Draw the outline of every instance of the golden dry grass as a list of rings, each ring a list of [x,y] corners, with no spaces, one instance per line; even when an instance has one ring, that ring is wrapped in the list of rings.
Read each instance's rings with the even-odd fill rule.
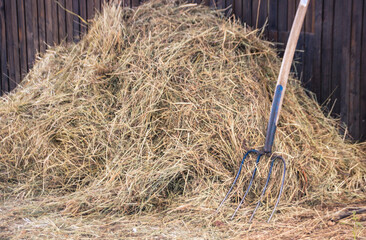
[[[227,219],[243,194],[243,188],[248,182],[253,163],[246,165],[234,194],[218,216],[213,213],[230,186],[245,151],[263,146],[273,92],[281,61],[269,42],[265,41],[254,31],[221,16],[219,12],[195,4],[178,4],[174,1],[151,1],[136,9],[122,8],[113,5],[105,7],[103,13],[95,18],[87,35],[77,44],[52,48],[37,63],[18,88],[0,100],[0,188],[4,198],[29,198],[39,196],[55,197],[53,208],[69,217],[94,219],[100,217],[141,217],[164,213],[176,221],[191,221],[205,225],[217,218]],[[278,219],[292,215],[293,206],[317,206],[338,202],[349,203],[365,198],[366,169],[365,144],[350,144],[339,135],[337,121],[325,116],[311,93],[307,93],[296,79],[290,79],[286,94],[273,150],[285,158],[288,166],[285,189],[278,210]],[[282,168],[276,165],[271,184],[264,200],[264,205],[258,212],[257,219],[262,220],[267,217],[277,196]],[[257,177],[247,201],[252,206],[259,195],[268,171],[268,159],[263,159],[258,167]],[[233,225],[246,226],[248,207],[243,207]]]

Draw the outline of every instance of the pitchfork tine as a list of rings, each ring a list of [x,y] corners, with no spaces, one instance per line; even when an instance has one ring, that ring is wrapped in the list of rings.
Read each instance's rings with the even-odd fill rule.
[[[256,174],[257,168],[257,166],[262,155],[262,154],[259,153],[259,156],[257,158],[255,165],[256,165],[254,170],[253,171],[252,176],[250,180],[250,182],[244,195],[241,201],[237,207],[231,218],[231,220],[234,218],[237,212],[243,203],[248,193],[249,192],[253,182],[254,178]]]
[[[284,159],[280,156],[275,156],[274,158],[273,156],[271,163],[268,176],[266,182],[266,183],[261,194],[258,202],[250,218],[249,222],[251,222],[257,210],[261,204],[262,197],[263,197],[266,191],[268,184],[270,180],[271,175],[273,166],[276,159],[281,159],[283,163],[284,168],[281,185],[279,194],[275,205],[270,216],[267,221],[268,222],[270,222],[271,219],[274,214],[281,197],[283,190],[285,177],[286,169],[286,164]]]
[[[253,150],[248,151],[243,157],[237,174],[233,182],[231,187],[222,201],[216,211],[217,213],[218,211],[224,203],[228,197],[235,185],[238,179],[242,169],[243,164],[248,155],[253,152],[259,154],[259,152],[258,151],[253,149]]]

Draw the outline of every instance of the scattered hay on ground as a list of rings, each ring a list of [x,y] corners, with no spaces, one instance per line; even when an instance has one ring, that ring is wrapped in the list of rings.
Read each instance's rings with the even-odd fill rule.
[[[270,43],[258,37],[258,33],[222,16],[217,12],[205,7],[168,1],[151,1],[136,9],[107,6],[92,24],[89,32],[79,43],[50,49],[37,63],[18,88],[0,100],[0,188],[5,197],[59,196],[54,208],[69,216],[122,216],[164,212],[180,218],[185,210],[185,218],[204,222],[212,220],[214,210],[223,198],[231,183],[245,151],[263,146],[273,92],[280,65],[280,61]],[[347,143],[339,134],[336,121],[324,116],[318,104],[305,91],[297,80],[290,79],[273,149],[286,159],[288,167],[285,190],[278,210],[285,214],[292,211],[291,206],[294,202],[310,205],[316,205],[338,201],[349,202],[364,198],[366,169],[364,145]],[[264,206],[258,213],[259,220],[267,216],[277,196],[282,168],[278,167],[273,174],[273,178],[264,200]],[[263,160],[247,202],[252,203],[258,198],[267,173],[268,160]],[[222,212],[229,215],[244,192],[239,186]],[[253,164],[246,165],[238,186],[247,185]],[[246,211],[240,211],[238,219],[244,221]]]

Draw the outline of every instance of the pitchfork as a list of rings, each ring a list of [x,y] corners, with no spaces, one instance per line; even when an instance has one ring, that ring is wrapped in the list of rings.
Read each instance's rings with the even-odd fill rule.
[[[258,163],[263,155],[271,155],[277,125],[285,91],[292,62],[297,43],[301,30],[302,26],[310,0],[301,0],[299,4],[298,9],[293,24],[286,48],[279,75],[276,87],[271,109],[269,121],[267,126],[267,130],[264,148],[260,151],[253,149],[248,151],[243,157],[237,174],[231,187],[219,206],[217,210],[222,206],[235,186],[240,174],[245,160],[249,154],[256,154],[257,158],[255,164],[255,169],[253,170],[251,179],[243,197],[241,201],[232,216],[232,220],[243,203],[251,187],[256,174]],[[278,197],[272,212],[267,221],[268,223],[270,221],[274,214],[280,199],[284,186],[286,170],[286,162],[280,155],[273,155],[272,157],[266,182],[256,206],[250,218],[249,222],[251,222],[257,210],[261,204],[261,200],[265,193],[271,176],[273,165],[276,160],[281,160],[283,164],[283,171],[282,180]]]

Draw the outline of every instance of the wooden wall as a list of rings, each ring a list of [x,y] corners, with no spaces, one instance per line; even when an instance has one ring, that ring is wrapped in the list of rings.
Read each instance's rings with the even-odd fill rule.
[[[348,127],[349,131],[355,139],[366,139],[366,0],[311,0],[302,33],[298,45],[298,51],[295,56],[296,64],[295,70],[307,88],[315,93],[319,102],[328,106]],[[44,52],[47,46],[57,44],[63,41],[70,42],[79,40],[83,33],[89,28],[85,22],[71,12],[75,13],[85,20],[92,18],[96,12],[101,10],[105,0],[29,0],[0,0],[0,84],[0,93],[8,92],[16,86],[33,65],[36,52]],[[299,0],[195,0],[195,2],[226,9],[228,14],[232,13],[244,22],[253,27],[265,27],[264,32],[267,38],[277,43],[280,54],[286,42]],[[120,2],[126,6],[138,6],[142,0],[125,0]]]
[[[366,16],[366,0],[311,0],[308,11],[298,45],[298,51],[295,55],[296,67],[299,76],[307,88],[316,94],[319,103],[323,104],[344,122],[348,126],[348,130],[355,139],[366,139]],[[284,48],[296,11],[299,0],[233,0],[233,10],[235,15],[251,26],[256,27],[266,26],[265,33],[268,39],[278,43],[279,51]]]

